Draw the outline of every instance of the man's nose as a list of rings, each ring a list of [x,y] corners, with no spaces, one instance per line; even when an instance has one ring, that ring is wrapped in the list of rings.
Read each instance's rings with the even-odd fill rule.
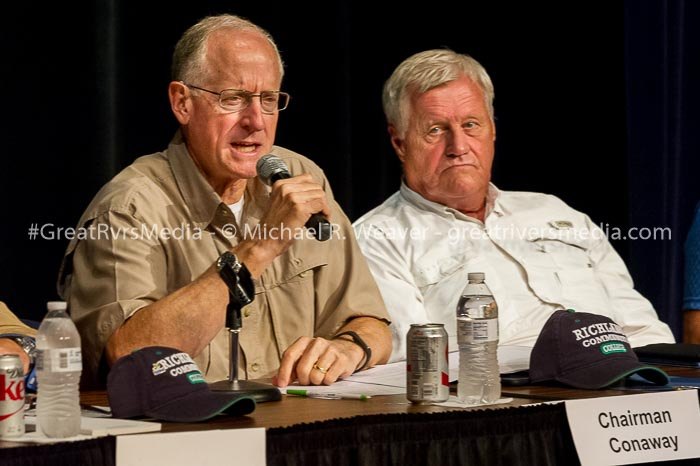
[[[459,156],[467,154],[470,150],[469,137],[460,129],[454,130],[449,132],[448,141],[447,154],[450,156]]]
[[[261,131],[264,127],[263,113],[260,98],[254,97],[246,108],[241,111],[241,125],[252,132],[253,131]]]

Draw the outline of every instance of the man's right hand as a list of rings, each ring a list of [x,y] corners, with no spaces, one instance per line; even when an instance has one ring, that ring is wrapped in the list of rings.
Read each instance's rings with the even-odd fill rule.
[[[270,253],[270,262],[289,248],[295,237],[299,237],[299,229],[303,229],[305,224],[313,214],[320,212],[329,218],[330,212],[325,192],[319,183],[313,180],[311,174],[304,174],[287,179],[281,180],[274,183],[270,196],[270,207],[260,220],[262,238],[251,238],[255,243]],[[251,270],[254,276],[258,276],[263,270],[256,271]]]

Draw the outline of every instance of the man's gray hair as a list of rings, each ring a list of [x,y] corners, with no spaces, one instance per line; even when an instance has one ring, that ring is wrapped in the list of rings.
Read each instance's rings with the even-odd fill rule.
[[[171,75],[173,81],[195,82],[207,72],[205,62],[207,41],[212,33],[220,30],[253,31],[259,33],[268,40],[274,50],[277,57],[280,79],[284,73],[284,66],[278,49],[272,37],[266,30],[243,18],[233,15],[226,14],[206,17],[185,31],[175,47],[172,60]]]
[[[460,54],[448,49],[435,49],[421,52],[413,55],[402,62],[394,71],[384,85],[382,98],[384,111],[388,123],[396,128],[402,136],[407,128],[409,103],[412,93],[416,92],[421,94],[439,86],[456,80],[463,76],[468,77],[481,88],[484,94],[485,103],[492,121],[494,113],[493,108],[494,90],[492,82],[486,71],[480,63],[468,55]]]

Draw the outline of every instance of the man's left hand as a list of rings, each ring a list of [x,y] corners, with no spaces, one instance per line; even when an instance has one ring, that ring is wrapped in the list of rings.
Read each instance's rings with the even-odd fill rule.
[[[273,378],[273,383],[278,386],[285,387],[295,380],[301,385],[329,385],[352,374],[364,357],[364,351],[353,342],[342,339],[328,340],[321,338],[300,337],[284,352],[277,376]]]

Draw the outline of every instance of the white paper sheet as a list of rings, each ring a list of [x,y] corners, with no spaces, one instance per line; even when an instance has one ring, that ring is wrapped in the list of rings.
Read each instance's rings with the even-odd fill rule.
[[[293,385],[288,388],[305,389],[321,394],[325,393],[381,395],[404,394],[406,385],[406,364],[404,360],[396,363],[377,366],[368,370],[354,374],[344,380],[335,383],[331,386],[301,386]],[[502,374],[528,370],[531,347],[505,345],[498,348],[499,369]],[[459,351],[449,353],[448,361],[450,376],[450,381],[457,381],[459,372]],[[281,389],[284,394],[287,389]]]
[[[524,346],[504,345],[498,347],[498,351],[499,369],[501,374],[507,374],[527,370],[529,369],[530,355],[533,347]]]

